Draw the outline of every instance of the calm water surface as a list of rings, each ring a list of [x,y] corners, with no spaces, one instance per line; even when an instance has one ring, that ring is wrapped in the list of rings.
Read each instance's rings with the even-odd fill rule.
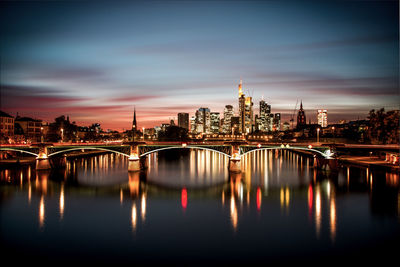
[[[244,172],[240,174],[231,174],[227,171],[228,159],[219,153],[199,150],[170,150],[151,155],[148,159],[149,168],[146,172],[127,173],[127,159],[118,155],[108,154],[69,160],[65,170],[36,172],[32,167],[1,170],[0,234],[2,257],[12,258],[16,263],[22,261],[48,263],[83,262],[138,263],[171,262],[184,265],[196,262],[207,263],[230,263],[283,262],[304,260],[316,263],[316,260],[343,263],[349,260],[368,263],[372,260],[388,261],[396,258],[400,247],[400,199],[398,174],[355,167],[345,167],[336,174],[313,170],[311,159],[289,152],[260,151],[248,154],[242,161]]]

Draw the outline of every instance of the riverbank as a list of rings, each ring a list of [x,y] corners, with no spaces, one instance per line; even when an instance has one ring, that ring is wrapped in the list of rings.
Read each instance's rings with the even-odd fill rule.
[[[379,157],[375,156],[353,156],[343,155],[338,158],[339,162],[341,163],[354,165],[367,167],[372,168],[377,168],[386,169],[384,170],[399,172],[400,170],[400,166],[398,165],[392,164]]]

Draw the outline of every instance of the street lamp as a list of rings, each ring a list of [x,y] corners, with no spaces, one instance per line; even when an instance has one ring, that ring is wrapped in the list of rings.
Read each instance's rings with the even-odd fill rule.
[[[45,142],[44,141],[43,132],[43,127],[41,127],[41,143]]]
[[[319,136],[320,128],[317,128],[317,144],[319,144]]]
[[[234,138],[234,127],[232,127],[232,141]]]
[[[61,128],[61,142],[63,142],[63,136],[64,130],[65,129]]]
[[[144,132],[145,128],[143,127],[142,126],[143,137],[143,141],[145,139]]]
[[[336,127],[332,126],[333,138],[333,143],[335,143],[335,128]]]

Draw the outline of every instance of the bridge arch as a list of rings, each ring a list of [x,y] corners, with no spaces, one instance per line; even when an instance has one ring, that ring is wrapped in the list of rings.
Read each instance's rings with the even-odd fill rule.
[[[314,152],[314,154],[318,154],[328,159],[331,158],[331,154],[328,154],[312,148],[298,147],[260,147],[262,148],[253,149],[239,155],[242,157],[252,152],[266,150],[280,149],[283,150],[302,150]]]
[[[155,149],[144,153],[140,155],[140,157],[148,155],[159,151],[171,149],[185,149],[189,148],[194,149],[206,150],[219,153],[230,158],[232,156],[228,154],[217,150],[205,147],[188,145],[186,146],[172,146]]]
[[[37,157],[40,155],[29,151],[28,151],[20,149],[10,148],[0,148],[0,151],[13,151],[18,152],[25,153],[33,155]]]
[[[101,147],[74,147],[76,148],[71,148],[54,152],[50,154],[48,154],[48,157],[50,157],[57,154],[64,153],[71,151],[82,150],[97,150],[110,152],[115,153],[122,155],[126,157],[129,157],[130,155],[114,150],[110,149],[108,149]]]

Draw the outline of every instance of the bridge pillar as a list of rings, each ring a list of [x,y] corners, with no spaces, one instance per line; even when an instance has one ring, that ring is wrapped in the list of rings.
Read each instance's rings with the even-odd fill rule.
[[[47,152],[47,147],[44,145],[40,145],[39,148],[39,154],[37,158],[36,159],[36,170],[46,170],[51,169],[50,160],[48,159]]]
[[[128,165],[128,171],[130,172],[135,171],[139,171],[141,170],[140,166],[139,149],[137,144],[131,144],[130,149],[130,155]]]
[[[240,154],[239,145],[235,144],[232,144],[231,157],[229,161],[229,171],[233,173],[240,173],[241,171],[241,159]]]
[[[51,167],[50,162],[48,158],[37,158],[36,161],[36,170],[46,170],[51,169]]]
[[[335,158],[324,158],[316,156],[314,158],[314,162],[313,164],[314,168],[318,169],[322,169],[334,171],[337,171],[339,168],[338,160]]]

